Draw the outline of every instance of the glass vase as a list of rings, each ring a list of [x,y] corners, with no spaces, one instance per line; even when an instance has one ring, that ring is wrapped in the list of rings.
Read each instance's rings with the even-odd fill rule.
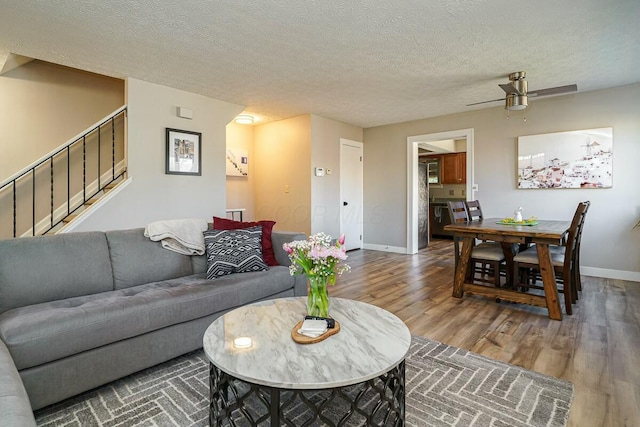
[[[328,277],[312,276],[308,277],[309,283],[309,288],[307,306],[307,314],[311,316],[324,317],[328,317],[329,307],[329,302],[327,286],[328,284]]]

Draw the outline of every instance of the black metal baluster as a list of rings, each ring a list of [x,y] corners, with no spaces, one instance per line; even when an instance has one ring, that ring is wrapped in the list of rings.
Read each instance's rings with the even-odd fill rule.
[[[50,189],[51,193],[50,208],[51,214],[50,218],[50,222],[51,228],[53,228],[54,216],[54,167],[53,163],[54,156],[50,156]],[[34,226],[35,228],[35,223]]]
[[[112,136],[112,180],[115,180],[115,124],[114,117],[111,118]]]
[[[66,148],[67,154],[67,217],[70,213],[70,146],[69,144]]]
[[[17,215],[16,194],[16,180],[13,180],[13,186],[12,184],[13,190],[13,236],[15,239],[17,232]]]
[[[32,225],[33,223],[32,232],[32,236],[35,236],[36,214],[35,212],[36,210],[36,181],[35,168],[33,168],[32,171]]]
[[[86,136],[87,135],[83,136],[83,205],[86,201]]]
[[[98,182],[97,189],[98,193],[101,189],[101,138],[101,125],[97,127],[98,137],[98,170],[97,175],[98,173],[97,182]]]

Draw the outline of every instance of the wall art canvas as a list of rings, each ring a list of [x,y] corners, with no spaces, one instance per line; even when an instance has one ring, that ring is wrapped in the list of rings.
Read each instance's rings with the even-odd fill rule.
[[[602,128],[572,131],[518,137],[517,189],[575,188],[612,188],[612,137],[613,129],[609,128]]]
[[[248,176],[248,154],[247,150],[236,149],[235,148],[231,149],[226,149],[226,176]]]
[[[175,129],[166,128],[166,174],[195,175],[201,175],[201,133]]]

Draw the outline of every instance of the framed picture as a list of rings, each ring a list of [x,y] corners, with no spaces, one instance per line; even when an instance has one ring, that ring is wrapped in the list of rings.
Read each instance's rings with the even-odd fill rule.
[[[195,175],[201,175],[201,133],[175,129],[166,128],[166,174]]]
[[[248,154],[247,150],[243,150],[232,148],[226,150],[226,176],[235,176],[244,177],[248,176]]]
[[[561,189],[576,188],[612,188],[612,127],[534,135],[518,137],[517,188],[522,189],[540,189],[557,188]]]

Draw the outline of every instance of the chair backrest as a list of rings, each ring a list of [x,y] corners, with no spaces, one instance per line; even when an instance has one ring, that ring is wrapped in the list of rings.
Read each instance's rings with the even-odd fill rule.
[[[576,254],[579,247],[579,239],[582,229],[582,225],[588,209],[590,205],[590,202],[580,202],[574,214],[570,228],[567,240],[565,253],[564,266],[566,268],[570,268],[571,263],[576,260]]]
[[[587,212],[590,206],[590,201],[581,202],[585,205],[585,207],[582,213],[581,219],[579,223],[576,235],[576,241],[573,254],[574,260],[578,265],[579,261],[579,255],[580,251],[581,239],[583,228]]]
[[[483,219],[483,215],[482,210],[480,204],[478,200],[471,201],[466,201],[464,202],[467,209],[468,216],[470,221],[477,221]]]
[[[460,201],[450,201],[446,203],[448,203],[448,207],[451,223],[456,224],[469,222],[469,218],[465,203],[466,202]]]

